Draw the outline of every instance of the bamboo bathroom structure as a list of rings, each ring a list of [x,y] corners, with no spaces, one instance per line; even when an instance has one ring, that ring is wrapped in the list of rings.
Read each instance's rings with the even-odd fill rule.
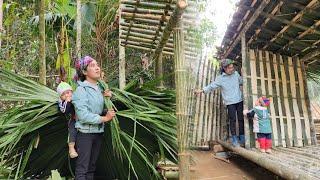
[[[119,42],[120,50],[120,82],[125,82],[125,48],[134,48],[150,53],[152,61],[156,64],[156,76],[162,76],[161,61],[163,56],[173,56],[175,63],[175,81],[177,96],[177,109],[176,113],[178,120],[177,134],[179,149],[179,179],[188,179],[189,163],[190,156],[188,152],[188,147],[208,147],[211,141],[217,141],[227,148],[279,175],[288,179],[315,179],[320,178],[320,169],[319,148],[316,137],[319,122],[312,117],[311,106],[307,86],[307,72],[319,66],[320,45],[320,2],[316,0],[278,0],[274,1],[266,0],[241,0],[237,5],[237,9],[224,37],[218,56],[222,58],[229,58],[237,61],[237,69],[242,74],[244,82],[243,86],[244,108],[248,109],[253,107],[253,103],[258,96],[264,95],[271,98],[270,110],[273,134],[273,154],[266,156],[256,151],[255,136],[252,132],[252,124],[245,118],[245,133],[246,139],[245,148],[233,148],[228,142],[229,133],[228,128],[227,111],[219,90],[197,97],[193,96],[193,90],[202,88],[214,80],[219,74],[219,68],[209,59],[204,51],[196,48],[195,39],[188,34],[188,29],[196,26],[197,14],[195,1],[177,0],[121,0]]]

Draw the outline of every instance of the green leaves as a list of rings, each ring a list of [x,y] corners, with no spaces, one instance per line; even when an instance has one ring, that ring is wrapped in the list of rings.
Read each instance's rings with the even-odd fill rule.
[[[47,177],[51,174],[51,170],[57,169],[62,176],[71,176],[68,166],[67,133],[67,120],[58,112],[57,103],[58,96],[56,92],[46,87],[8,71],[4,70],[0,70],[0,81],[3,82],[0,86],[0,100],[4,100],[10,103],[14,102],[20,104],[0,114],[0,152],[1,176],[18,179],[30,177],[31,178],[42,178]],[[112,88],[113,94],[112,100],[106,98],[105,103],[108,108],[112,107],[117,110],[117,116],[110,122],[106,124],[103,144],[98,162],[96,174],[107,179],[156,179],[161,177],[156,170],[156,163],[160,157],[156,155],[161,154],[162,158],[166,157],[173,161],[176,161],[176,119],[174,115],[174,95],[171,91],[164,92],[150,91],[152,90],[141,88],[137,88],[137,84],[132,83],[129,92]],[[37,142],[39,136],[40,139],[37,149],[33,148]],[[99,84],[106,89],[109,88],[102,82]]]

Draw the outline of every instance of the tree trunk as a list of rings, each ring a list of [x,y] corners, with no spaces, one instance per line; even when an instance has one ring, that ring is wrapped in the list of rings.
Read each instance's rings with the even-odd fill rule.
[[[82,28],[81,19],[81,0],[77,0],[77,16],[76,20],[77,26],[76,24],[77,29],[75,30],[77,30],[76,43],[76,56],[79,60],[81,57],[81,26]]]
[[[163,56],[161,52],[156,60],[156,76],[157,78],[161,78],[159,82],[157,87],[160,89],[164,89],[163,73]]]
[[[0,0],[0,47],[1,49],[2,36],[3,28],[3,24],[2,26],[3,22],[2,24],[3,20],[3,9],[2,11],[3,7],[3,0]]]
[[[39,23],[40,41],[39,58],[39,82],[44,85],[46,85],[46,61],[45,44],[45,16],[44,18],[45,10],[45,0],[40,0],[40,6],[39,19]]]

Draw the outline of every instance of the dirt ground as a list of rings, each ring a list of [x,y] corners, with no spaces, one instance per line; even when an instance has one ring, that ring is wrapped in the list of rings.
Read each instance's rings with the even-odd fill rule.
[[[239,180],[243,179],[248,180],[265,180],[282,179],[269,171],[264,169],[257,165],[237,155],[233,155],[229,158],[230,164],[225,162],[214,158],[213,156],[213,152],[209,151],[193,151],[192,156],[194,160],[194,164],[192,167],[193,170],[191,174],[192,180],[213,180],[217,179],[230,180]]]

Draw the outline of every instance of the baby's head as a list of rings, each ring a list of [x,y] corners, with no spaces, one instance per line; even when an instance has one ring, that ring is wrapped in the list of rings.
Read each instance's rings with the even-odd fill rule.
[[[259,97],[256,101],[255,105],[258,106],[262,106],[266,107],[270,105],[270,99],[264,96],[260,96],[262,97]]]
[[[65,82],[61,82],[58,86],[57,88],[57,92],[59,95],[61,100],[65,100],[69,98],[70,100],[72,97],[72,88],[69,84]]]

